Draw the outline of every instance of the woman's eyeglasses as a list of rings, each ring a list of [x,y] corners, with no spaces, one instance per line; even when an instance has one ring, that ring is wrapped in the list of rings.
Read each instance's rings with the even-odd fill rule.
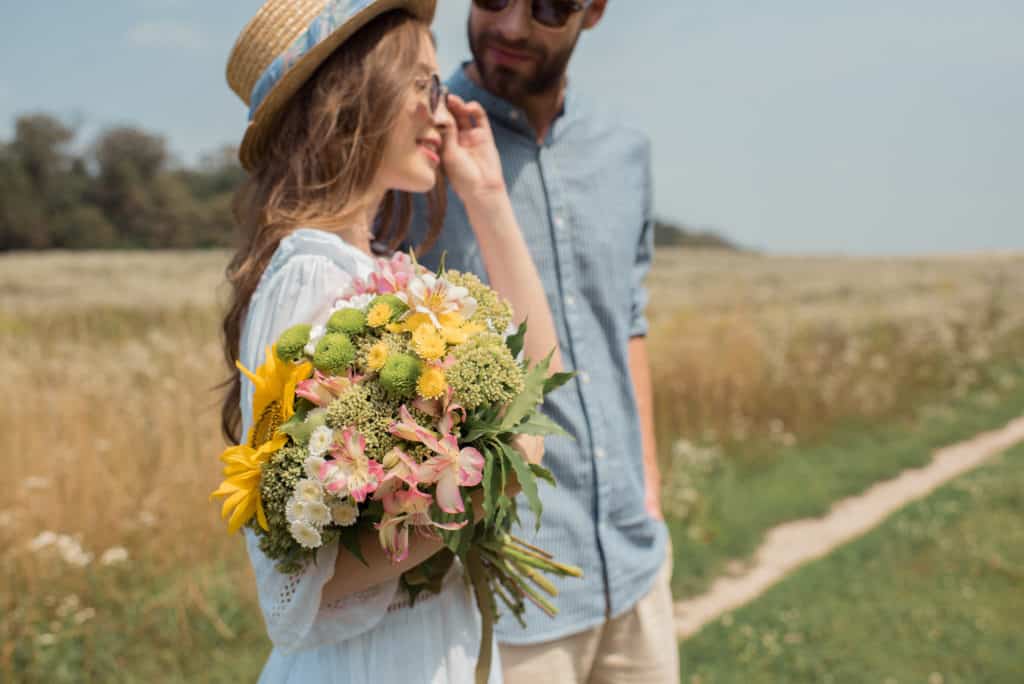
[[[431,75],[429,79],[416,80],[417,86],[422,92],[428,92],[428,106],[431,116],[435,115],[439,106],[449,93],[448,88],[441,81],[439,76],[436,73]]]
[[[587,8],[592,0],[531,0],[531,8],[533,20],[545,27],[552,28],[563,28],[573,14]],[[474,0],[475,6],[483,10],[491,12],[502,12],[516,1],[514,0]]]

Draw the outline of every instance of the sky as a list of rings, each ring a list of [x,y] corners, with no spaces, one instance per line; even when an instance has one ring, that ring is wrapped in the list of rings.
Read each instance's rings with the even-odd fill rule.
[[[715,230],[747,246],[782,253],[906,254],[1024,249],[1024,3],[1019,0],[785,0],[768,4],[751,0],[611,0],[604,21],[582,37],[570,69],[570,86],[650,137],[653,143],[656,213],[667,220]],[[164,135],[176,157],[188,164],[225,145],[239,143],[246,109],[226,85],[223,68],[237,34],[262,3],[258,0],[106,0],[100,3],[59,1],[7,3],[0,39],[0,139],[10,139],[16,114],[44,110],[80,127],[83,141],[110,125],[131,124]],[[442,74],[449,74],[468,54],[465,34],[469,0],[440,0],[435,24]]]

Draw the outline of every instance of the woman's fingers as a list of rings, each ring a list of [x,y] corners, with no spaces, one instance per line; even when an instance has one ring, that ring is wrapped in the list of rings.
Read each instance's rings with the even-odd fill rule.
[[[450,94],[447,101],[448,108],[456,123],[459,132],[466,132],[478,128],[489,130],[489,122],[485,109],[477,102],[467,102],[457,95]]]

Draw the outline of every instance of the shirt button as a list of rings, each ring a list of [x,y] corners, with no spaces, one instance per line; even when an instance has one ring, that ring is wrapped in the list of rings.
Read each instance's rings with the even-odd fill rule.
[[[591,378],[590,374],[585,371],[580,371],[579,376],[582,383],[587,384],[590,382]]]
[[[519,118],[519,113],[517,110],[513,109],[509,111],[509,118],[514,121],[517,121]]]
[[[594,451],[594,455],[596,459],[602,460],[607,456],[606,451],[601,447],[597,447]]]
[[[564,219],[560,216],[554,216],[554,224],[556,228],[560,230],[564,228],[565,224]]]
[[[565,298],[565,302],[567,306],[571,307],[575,305],[575,297],[571,295],[569,295]]]

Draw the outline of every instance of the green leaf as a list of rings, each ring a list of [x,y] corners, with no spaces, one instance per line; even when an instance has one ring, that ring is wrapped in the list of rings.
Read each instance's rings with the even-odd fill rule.
[[[537,436],[564,436],[572,438],[572,436],[553,420],[540,412],[536,412],[525,421],[510,430],[512,432],[518,434],[525,434]]]
[[[360,526],[356,525],[341,528],[339,536],[339,540],[343,547],[359,560],[365,566],[370,567],[364,557],[360,546],[359,537]]]
[[[527,330],[527,321],[524,320],[520,325],[516,333],[506,338],[505,342],[513,357],[514,358],[518,357],[524,347],[525,337]]]
[[[482,506],[484,513],[484,520],[488,526],[493,526],[497,509],[497,499],[501,489],[501,469],[498,460],[503,456],[496,452],[490,444],[485,444],[481,450],[485,461],[482,483],[483,487],[483,497]]]
[[[545,380],[544,388],[543,392],[545,396],[568,382],[578,374],[575,372],[562,372],[560,373],[554,373]]]
[[[553,486],[557,486],[556,480],[550,470],[540,465],[531,463],[529,466],[532,473],[537,477],[547,482]]]
[[[312,433],[316,428],[325,424],[326,418],[326,412],[321,410],[319,411],[310,411],[308,416],[304,415],[305,420],[297,420],[299,413],[280,426],[279,430],[283,433],[289,435],[296,444],[302,446],[306,446]]]
[[[524,389],[510,404],[501,423],[501,431],[509,431],[520,423],[525,418],[536,410],[543,400],[543,388],[553,351],[544,360],[538,363],[526,373],[524,380]]]
[[[522,492],[526,498],[531,510],[535,515],[537,529],[540,529],[540,520],[543,508],[539,495],[535,476],[532,470],[517,450],[506,444],[502,444],[505,454],[517,477],[522,488]]]

